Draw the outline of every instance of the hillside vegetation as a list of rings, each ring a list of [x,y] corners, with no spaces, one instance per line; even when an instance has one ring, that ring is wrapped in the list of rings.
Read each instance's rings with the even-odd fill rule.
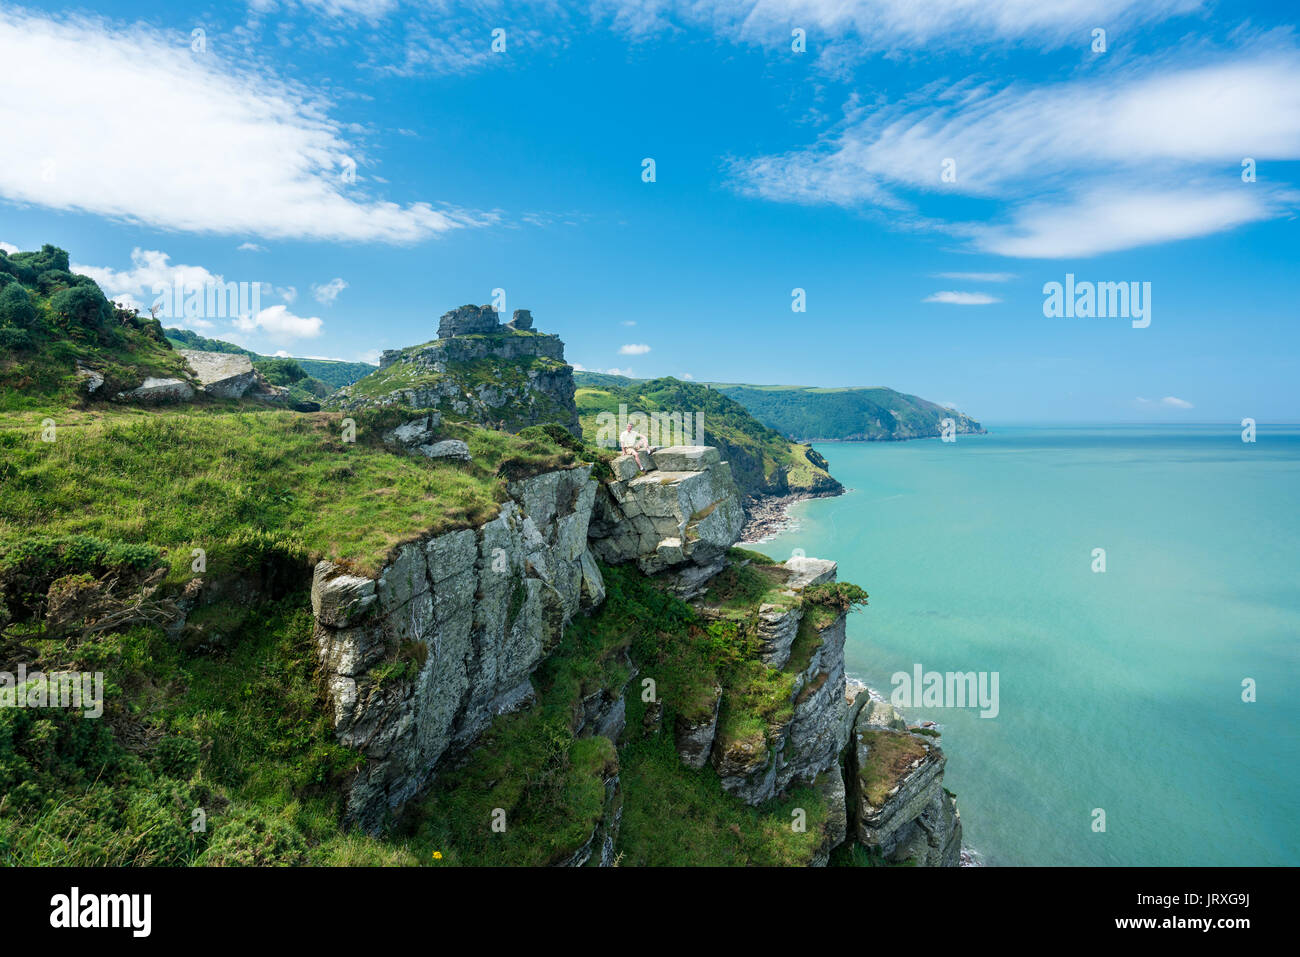
[[[953,418],[957,433],[978,433],[984,431],[978,422],[964,414],[924,399],[885,388],[824,388],[797,386],[758,386],[741,384],[711,383],[714,389],[736,400],[761,422],[784,435],[806,442],[895,440],[939,436],[943,418]]]
[[[138,386],[148,377],[189,379],[184,362],[167,341],[158,321],[114,306],[91,278],[70,273],[68,252],[47,244],[41,250],[8,254],[0,249],[0,411],[69,406],[84,400],[85,392],[79,388],[78,365],[92,367],[105,377],[99,393],[107,397]]]
[[[830,476],[828,463],[808,446],[794,443],[757,420],[743,406],[714,388],[669,377],[652,380],[633,380],[611,375],[577,372],[574,379],[578,387],[575,396],[585,440],[595,443],[601,431],[601,413],[617,415],[622,404],[628,413],[701,414],[703,423],[704,444],[718,447],[730,466],[740,491],[747,497],[795,493],[836,494],[842,487]],[[666,437],[658,444],[670,444]]]

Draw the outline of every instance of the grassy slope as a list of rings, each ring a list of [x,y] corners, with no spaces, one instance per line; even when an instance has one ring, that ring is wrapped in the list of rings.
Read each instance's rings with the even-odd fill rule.
[[[46,410],[0,415],[0,447],[5,449],[6,475],[0,487],[0,545],[33,535],[82,535],[165,548],[175,575],[187,574],[191,548],[205,548],[210,567],[238,566],[251,550],[278,549],[305,559],[327,557],[364,570],[374,570],[405,536],[480,524],[496,514],[506,484],[496,471],[508,458],[533,471],[574,463],[577,457],[537,431],[516,436],[448,424],[442,436],[467,439],[475,462],[465,465],[394,454],[383,446],[380,435],[407,416],[396,410],[356,416],[356,442],[343,442],[342,416],[336,413],[300,413],[232,404],[171,411],[116,410],[55,412],[55,442],[41,441]]]
[[[0,294],[9,295],[20,289],[35,311],[29,324],[0,331],[22,331],[27,341],[22,347],[0,346],[0,412],[26,409],[61,408],[87,401],[76,374],[78,361],[102,373],[106,379],[98,394],[106,397],[136,387],[149,377],[190,379],[183,361],[165,340],[158,322],[113,307],[89,279],[67,272],[67,252],[48,246],[38,253],[19,253],[9,256],[0,250]],[[61,312],[57,307],[62,294],[79,289],[87,295],[86,311],[75,314]]]
[[[741,405],[712,389],[674,379],[634,380],[599,374],[575,373],[575,380],[579,386],[576,396],[584,438],[593,443],[599,435],[598,417],[605,411],[617,415],[621,403],[630,412],[702,413],[706,443],[719,446],[730,464],[736,481],[744,495],[839,491],[839,486],[823,465],[810,460],[808,447],[793,443],[757,421]]]
[[[763,386],[717,383],[714,387],[743,405],[760,421],[785,435],[796,436],[809,442],[835,440],[881,440],[939,435],[940,420],[951,416],[960,432],[981,432],[980,424],[963,414],[923,399],[884,388],[825,388],[794,386]]]

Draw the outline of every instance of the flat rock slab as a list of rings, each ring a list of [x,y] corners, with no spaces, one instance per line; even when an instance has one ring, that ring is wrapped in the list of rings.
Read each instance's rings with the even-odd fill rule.
[[[792,589],[798,590],[813,585],[834,581],[837,574],[837,563],[830,560],[795,556],[785,561],[784,566],[791,574],[787,584]]]
[[[202,385],[205,392],[224,398],[237,398],[243,395],[253,384],[257,376],[250,359],[245,355],[209,352],[194,350],[178,350]]]
[[[419,451],[430,458],[439,459],[448,459],[469,462],[472,457],[468,446],[463,440],[449,439],[430,444],[420,446]]]
[[[194,397],[194,391],[189,384],[179,379],[169,378],[147,377],[142,385],[124,394],[119,394],[120,398],[145,404],[161,404],[186,401]]]
[[[679,472],[695,472],[702,471],[721,462],[720,452],[717,448],[709,446],[669,446],[650,453],[655,465],[659,470]]]

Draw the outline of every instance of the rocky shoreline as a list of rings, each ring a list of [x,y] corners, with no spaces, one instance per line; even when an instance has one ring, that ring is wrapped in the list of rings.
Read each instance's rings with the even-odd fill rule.
[[[842,494],[848,490],[841,488],[834,492],[795,492],[782,495],[765,495],[752,497],[745,505],[746,521],[737,544],[742,547],[761,544],[775,537],[788,528],[791,523],[789,512],[791,506],[800,501]]]

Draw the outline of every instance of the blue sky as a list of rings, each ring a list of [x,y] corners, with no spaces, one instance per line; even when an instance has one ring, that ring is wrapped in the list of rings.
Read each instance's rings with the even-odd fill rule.
[[[359,0],[11,5],[0,1],[0,61],[7,65],[0,126],[0,241],[13,248],[57,243],[110,293],[149,306],[154,282],[250,282],[264,289],[259,314],[175,322],[267,352],[355,359],[432,338],[442,311],[505,291],[507,309],[530,307],[540,328],[563,336],[569,360],[588,369],[762,383],[887,386],[951,404],[985,421],[1300,421],[1297,319],[1300,177],[1300,46],[1293,4],[1144,0],[930,0],[749,0],[562,3]],[[1077,280],[1151,283],[1151,325],[1137,330],[1125,318],[1045,318],[1043,284]],[[806,290],[807,312],[791,311],[793,289]],[[654,158],[655,182],[643,182],[643,159]],[[505,52],[492,52],[493,30],[504,30]],[[1255,181],[1242,181],[1244,159],[1254,159]]]

